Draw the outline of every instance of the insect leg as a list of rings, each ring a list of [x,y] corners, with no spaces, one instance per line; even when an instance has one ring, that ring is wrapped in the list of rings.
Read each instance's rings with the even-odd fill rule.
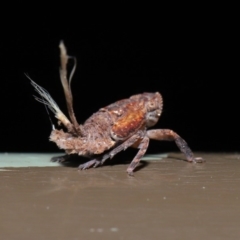
[[[70,156],[71,155],[69,155],[65,154],[67,155],[52,157],[51,160],[53,162],[55,162],[62,163],[68,160]]]
[[[101,161],[100,160],[96,158],[97,159],[93,159],[83,164],[79,165],[79,167],[81,170],[85,170],[91,167],[96,167],[101,164]]]
[[[140,131],[128,139],[112,150],[105,154],[103,156],[101,160],[101,164],[103,164],[108,158],[112,159],[115,155],[123,150],[125,150],[129,147],[130,147],[139,140],[143,137],[143,133],[144,132]]]
[[[140,131],[122,143],[118,146],[101,156],[102,157],[96,158],[85,163],[80,165],[79,167],[82,171],[83,170],[87,169],[91,167],[96,167],[103,164],[108,158],[112,159],[115,155],[123,150],[125,150],[129,147],[131,146],[137,141],[142,138],[144,132]]]
[[[138,147],[139,149],[138,153],[137,154],[134,158],[130,164],[127,169],[127,173],[131,176],[133,175],[133,171],[137,166],[138,165],[141,158],[142,158],[146,151],[148,147],[149,142],[149,138],[146,136],[145,136],[140,143]]]
[[[147,132],[147,136],[151,139],[157,140],[174,141],[180,150],[186,157],[187,161],[192,162],[203,162],[203,159],[201,158],[195,158],[193,153],[192,151],[187,144],[185,140],[181,138],[178,134],[171,130],[167,129],[156,129],[154,130],[148,130]]]

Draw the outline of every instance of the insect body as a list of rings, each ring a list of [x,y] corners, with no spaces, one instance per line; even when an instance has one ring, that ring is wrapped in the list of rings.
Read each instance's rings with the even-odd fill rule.
[[[161,95],[158,92],[154,93],[145,93],[131,96],[130,98],[121,100],[102,108],[85,121],[82,125],[78,124],[74,114],[72,102],[72,95],[70,86],[71,80],[71,76],[69,82],[67,76],[67,64],[69,57],[62,41],[60,45],[61,56],[60,54],[61,63],[60,76],[66,99],[70,120],[64,115],[58,106],[46,90],[41,87],[31,80],[32,85],[42,98],[35,98],[39,101],[45,104],[54,112],[55,116],[65,127],[68,131],[53,129],[50,136],[50,141],[55,142],[60,149],[64,149],[67,154],[76,154],[92,158],[93,159],[79,166],[80,169],[86,169],[92,167],[96,167],[103,164],[107,159],[112,157],[121,151],[131,147],[139,148],[138,152],[127,169],[127,174],[132,175],[140,160],[147,150],[150,139],[161,140],[175,141],[180,150],[185,154],[186,158],[189,162],[202,162],[202,158],[195,158],[191,150],[183,139],[172,130],[164,129],[146,130],[150,127],[154,126],[158,121],[162,111],[163,104]]]

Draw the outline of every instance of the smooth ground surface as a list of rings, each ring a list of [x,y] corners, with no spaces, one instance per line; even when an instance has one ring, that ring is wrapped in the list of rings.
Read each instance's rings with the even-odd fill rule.
[[[143,161],[143,167],[135,172],[134,177],[129,177],[126,173],[127,164],[119,164],[81,171],[71,167],[60,167],[56,164],[50,167],[35,167],[29,163],[33,167],[10,168],[4,168],[0,172],[0,239],[28,239],[56,239],[60,240],[95,239],[127,239],[131,240],[152,239],[186,239],[203,240],[240,239],[240,154],[196,154],[196,156],[202,156],[207,162],[202,164],[193,164],[178,160],[183,159],[182,155],[173,153],[162,159],[154,161]],[[42,155],[31,155],[35,162],[41,162]],[[6,154],[1,154],[0,162],[6,162]],[[152,157],[148,156],[148,160]]]

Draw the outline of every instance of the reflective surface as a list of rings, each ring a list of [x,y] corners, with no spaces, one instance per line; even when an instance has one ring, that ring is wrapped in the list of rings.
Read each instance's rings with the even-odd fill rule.
[[[193,164],[178,160],[184,157],[179,154],[169,154],[168,158],[164,158],[160,161],[143,161],[143,167],[135,172],[134,177],[129,177],[126,173],[127,164],[120,164],[81,171],[71,167],[43,167],[9,168],[0,171],[0,188],[1,192],[0,203],[0,229],[1,239],[123,239],[229,239],[240,239],[240,154],[204,154],[195,154],[204,158],[207,163],[199,164]]]

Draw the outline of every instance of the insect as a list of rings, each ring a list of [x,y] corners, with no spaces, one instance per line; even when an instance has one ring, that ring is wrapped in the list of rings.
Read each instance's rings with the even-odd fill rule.
[[[154,126],[158,121],[162,111],[163,103],[162,97],[159,92],[151,93],[144,93],[131,96],[130,98],[121,100],[102,108],[87,119],[83,124],[79,124],[76,119],[73,109],[73,101],[71,89],[71,80],[75,69],[75,65],[68,80],[67,65],[69,58],[65,46],[61,40],[59,47],[60,49],[60,77],[66,100],[70,121],[64,114],[46,90],[31,80],[31,84],[42,98],[34,97],[39,101],[45,104],[54,114],[61,124],[65,127],[65,131],[61,129],[59,130],[54,127],[50,135],[50,141],[54,141],[60,149],[64,149],[67,155],[61,161],[66,159],[71,154],[76,154],[91,158],[91,160],[79,166],[82,170],[101,165],[108,159],[111,158],[121,151],[131,147],[140,149],[126,170],[129,175],[133,175],[134,170],[145,153],[148,147],[150,139],[161,140],[174,141],[189,162],[202,162],[202,158],[195,158],[191,150],[185,141],[178,134],[171,130],[167,129],[160,129],[146,130],[150,127]],[[60,160],[56,158],[52,160]]]

